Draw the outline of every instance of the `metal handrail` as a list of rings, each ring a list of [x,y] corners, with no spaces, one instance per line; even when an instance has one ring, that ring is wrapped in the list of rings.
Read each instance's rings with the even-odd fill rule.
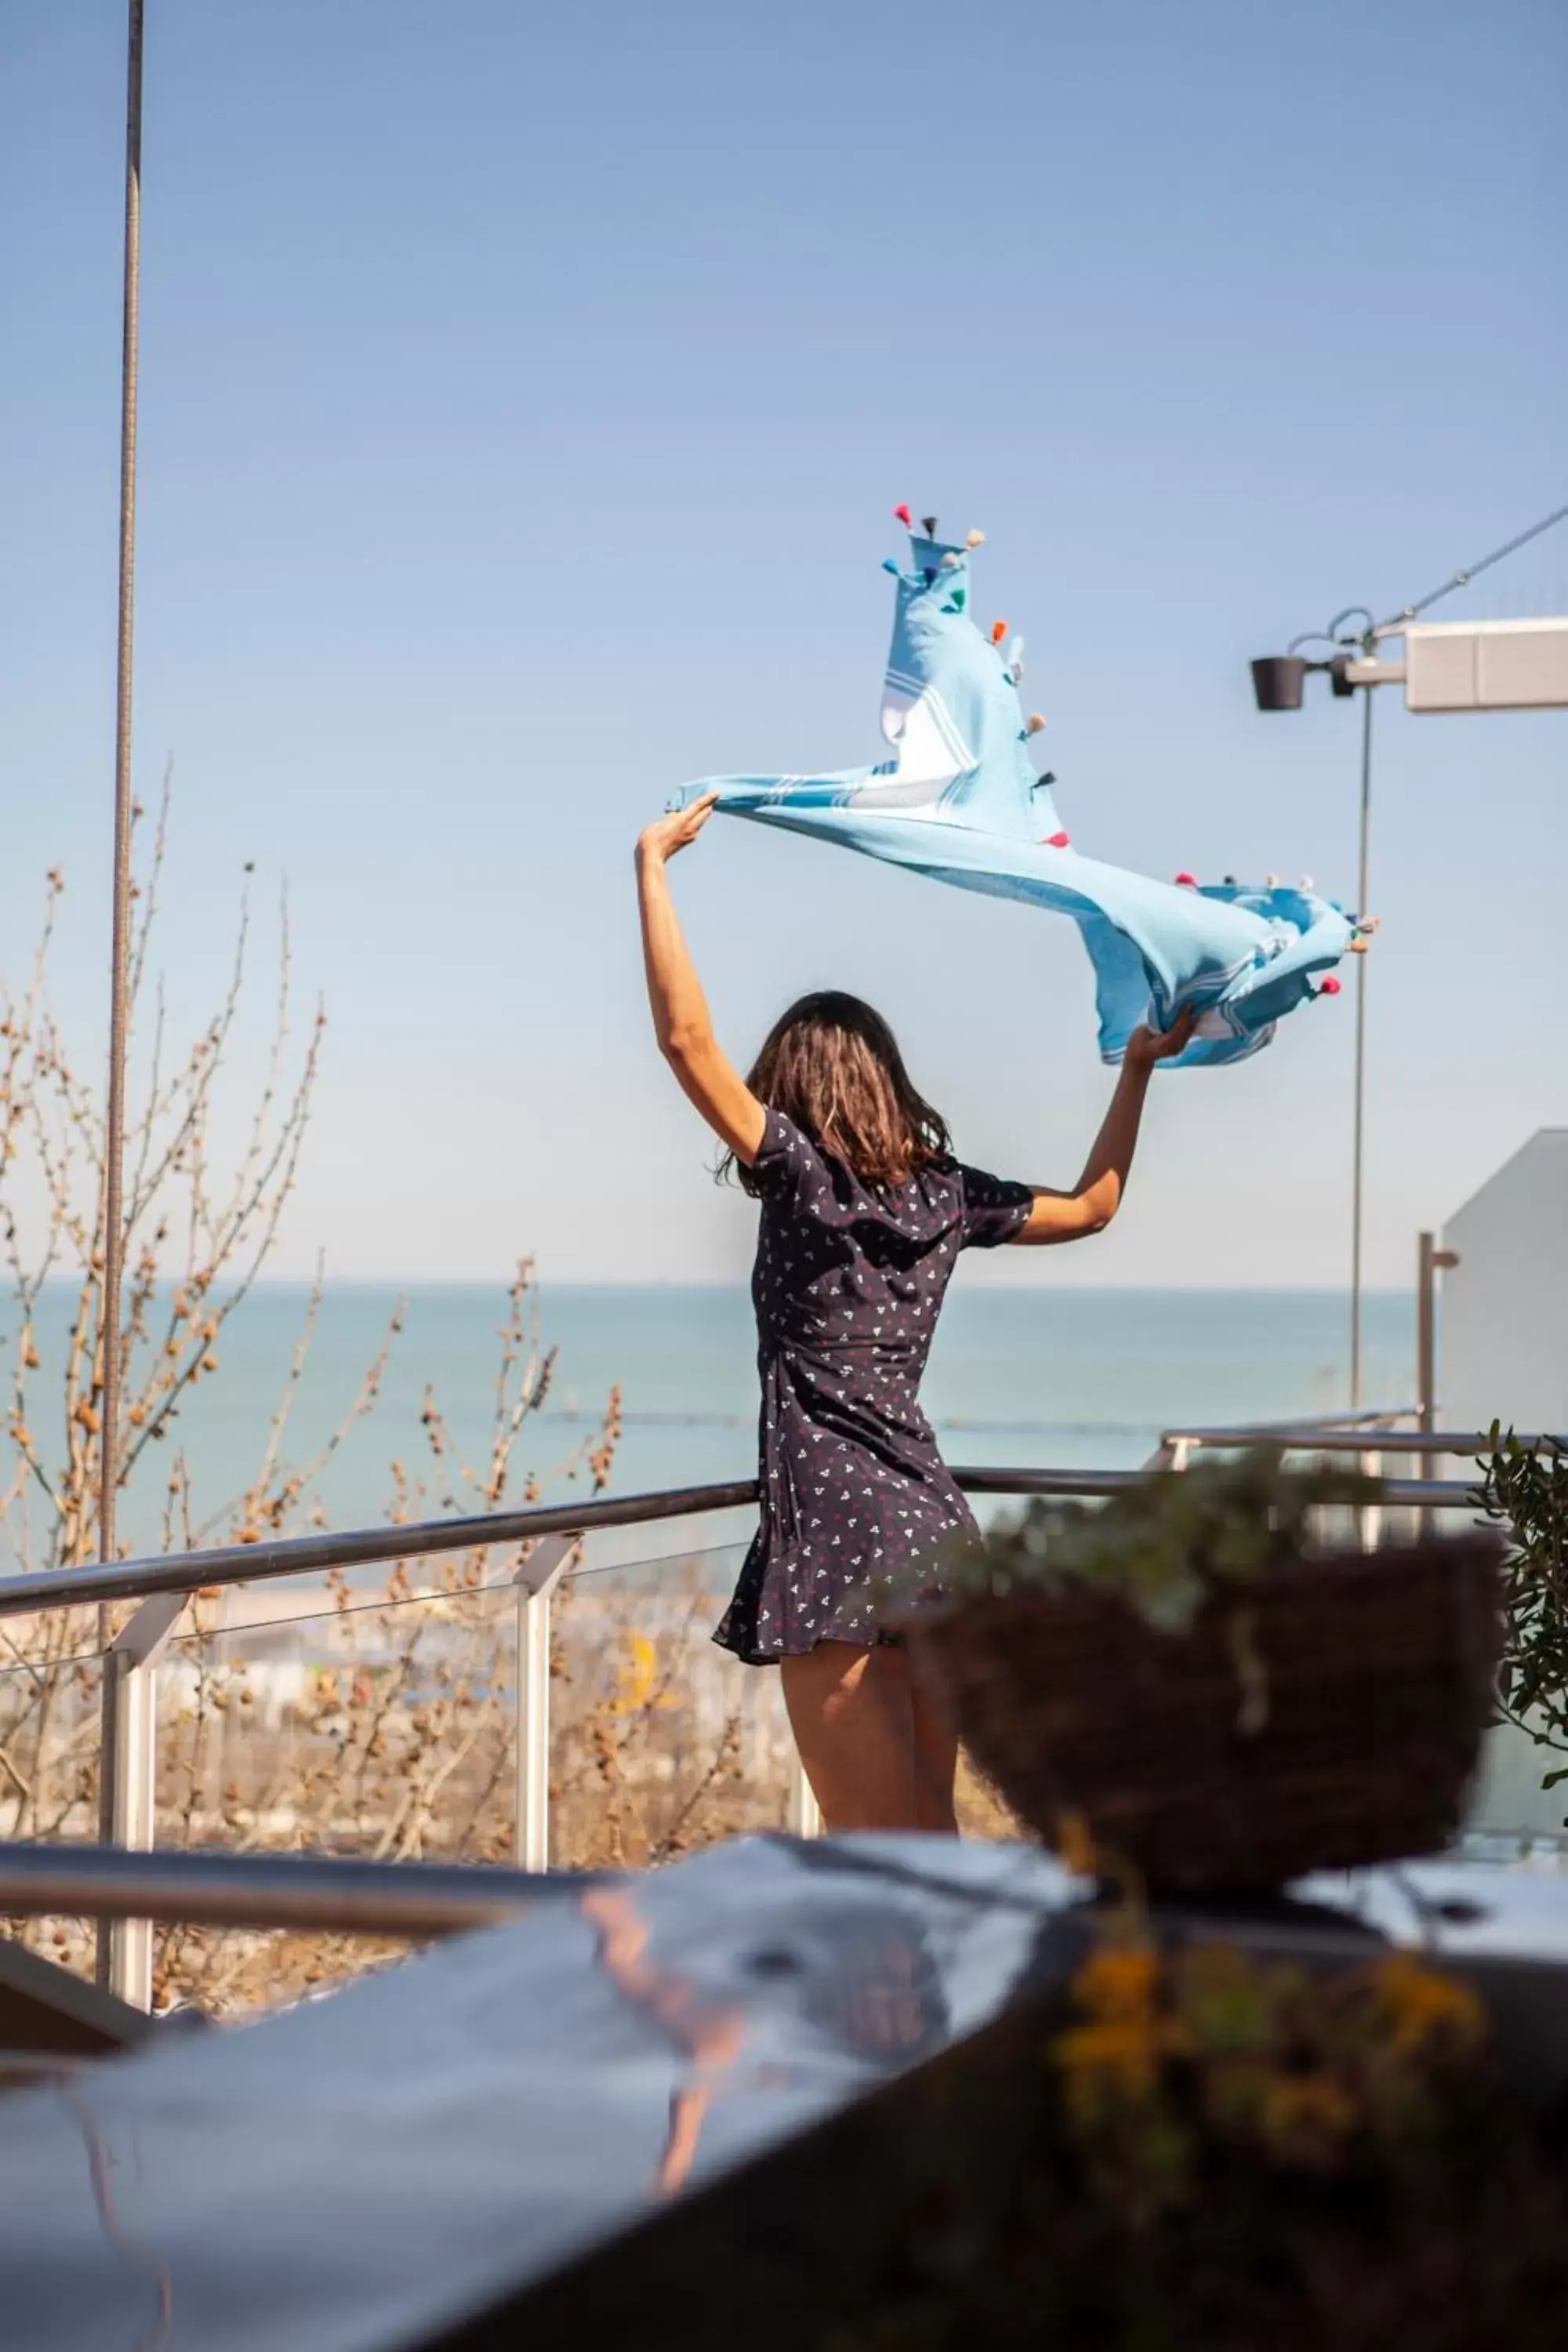
[[[1283,1422],[1261,1422],[1230,1425],[1236,1436],[1260,1440],[1277,1438],[1279,1433],[1304,1428],[1327,1432],[1346,1432],[1355,1430],[1382,1430],[1396,1421],[1416,1419],[1421,1409],[1415,1404],[1365,1409],[1313,1418],[1304,1423],[1296,1417]],[[1180,1432],[1183,1436],[1193,1433]]]
[[[1103,1497],[1144,1484],[1151,1475],[1181,1475],[1173,1465],[1131,1471],[1026,1473],[1011,1470],[968,1470],[959,1475],[959,1483],[970,1493]],[[1418,1509],[1456,1509],[1473,1506],[1476,1491],[1469,1482],[1414,1479],[1387,1479],[1380,1482],[1379,1502],[1384,1507]],[[1363,1454],[1372,1451],[1363,1441],[1354,1450]]]
[[[0,1914],[166,1921],[233,1927],[296,1929],[412,1937],[458,1932],[512,1917],[540,1899],[600,1884],[615,1874],[531,1872],[495,1865],[384,1862],[300,1854],[276,1856],[196,1852],[130,1851],[115,1846],[0,1846]]]
[[[117,1564],[39,1571],[0,1579],[0,1618],[70,1606],[111,1603],[425,1556],[698,1516],[755,1504],[758,1489],[754,1480],[668,1490],[595,1502],[534,1507],[515,1512],[349,1530],[148,1558]],[[1100,1471],[969,1466],[952,1472],[959,1487],[972,1494],[1102,1498],[1136,1485],[1148,1474],[1141,1470]],[[1394,1505],[1443,1508],[1464,1504],[1472,1490],[1461,1482],[1391,1481],[1384,1499]],[[1395,1446],[1394,1434],[1379,1434],[1377,1450],[1430,1454],[1470,1449],[1426,1433]],[[1288,1442],[1304,1448],[1367,1452],[1366,1442],[1297,1430]],[[1199,1445],[1249,1443],[1262,1432],[1179,1433],[1165,1443]]]
[[[573,1504],[533,1507],[518,1511],[319,1534],[134,1559],[116,1564],[38,1571],[0,1579],[0,1617],[66,1606],[107,1603],[363,1565],[651,1522],[747,1506],[757,1501],[757,1483],[750,1480]]]
[[[1491,1433],[1376,1430],[1355,1433],[1338,1425],[1327,1428],[1309,1423],[1173,1431],[1163,1433],[1162,1444],[1227,1450],[1261,1443],[1285,1449],[1327,1453],[1466,1456],[1488,1455],[1493,1449]],[[1527,1449],[1552,1448],[1565,1442],[1544,1433],[1519,1434],[1516,1442]]]

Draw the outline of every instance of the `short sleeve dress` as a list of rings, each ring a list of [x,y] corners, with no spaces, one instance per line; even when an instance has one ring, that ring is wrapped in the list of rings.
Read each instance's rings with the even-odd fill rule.
[[[749,1664],[772,1664],[828,1640],[867,1646],[892,1638],[879,1623],[873,1587],[890,1577],[904,1590],[935,1580],[944,1546],[975,1524],[941,1455],[919,1402],[920,1384],[944,1293],[962,1248],[1001,1244],[1016,1235],[1033,1207],[1034,1191],[945,1160],[927,1165],[901,1186],[867,1185],[780,1112],[771,1109],[753,1170],[762,1214],[752,1287],[759,1340],[761,1523],[714,1640]]]

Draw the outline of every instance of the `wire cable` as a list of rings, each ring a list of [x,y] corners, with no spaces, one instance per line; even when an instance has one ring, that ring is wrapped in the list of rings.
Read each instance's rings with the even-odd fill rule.
[[[1468,584],[1481,573],[1568,518],[1568,504],[1563,504],[1476,562],[1455,572],[1447,582],[1373,627],[1373,636],[1396,632],[1403,624],[1412,621],[1442,598]]]

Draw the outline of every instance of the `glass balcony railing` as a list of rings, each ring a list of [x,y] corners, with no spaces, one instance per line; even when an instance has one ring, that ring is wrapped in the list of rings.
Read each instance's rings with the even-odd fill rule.
[[[525,1511],[503,1520],[354,1531],[58,1574],[47,1611],[18,1579],[0,1590],[0,1843],[96,1843],[106,1806],[113,1843],[134,1851],[269,1855],[305,1852],[360,1863],[643,1868],[735,1834],[816,1826],[785,1721],[779,1677],[743,1667],[710,1641],[753,1522],[747,1486],[741,1485]],[[190,2000],[220,2015],[298,1995],[402,1948],[395,1941],[177,1922],[121,1918],[106,1932],[109,1983],[142,2005]],[[1517,1730],[1493,1736],[1471,1817],[1471,1833],[1523,1846],[1562,1832],[1559,1795],[1540,1790],[1543,1759]],[[1137,1473],[963,1471],[982,1511],[1029,1492],[1104,1496]],[[1466,1486],[1405,1483],[1389,1498],[1381,1527],[1362,1516],[1360,1540],[1405,1532],[1408,1513],[1469,1508]],[[32,1918],[5,1926],[52,1957],[90,1971],[98,1936],[89,1923]],[[1295,1452],[1436,1449],[1435,1439],[1322,1426],[1288,1435]],[[972,1835],[1009,1835],[1013,1824],[990,1794],[961,1769],[959,1821]],[[1178,1470],[1202,1446],[1242,1442],[1242,1432],[1167,1438],[1158,1465]],[[1384,1460],[1396,1477],[1421,1465]]]
[[[524,1857],[526,1815],[543,1827],[543,1858],[559,1867],[651,1866],[718,1838],[785,1826],[792,1802],[793,1752],[776,1677],[745,1669],[710,1640],[742,1556],[739,1545],[626,1559],[592,1538],[577,1549],[542,1603],[514,1582],[516,1546],[464,1553],[455,1566],[415,1561],[311,1593],[262,1585],[195,1599],[154,1665],[153,1844],[161,1849],[313,1853],[380,1861],[509,1863]],[[220,2011],[278,2001],[396,1951],[339,1937],[166,1926],[152,1939],[152,1991],[158,2006],[186,1998]],[[526,1657],[531,1639],[547,1655],[547,1727],[533,1734]]]

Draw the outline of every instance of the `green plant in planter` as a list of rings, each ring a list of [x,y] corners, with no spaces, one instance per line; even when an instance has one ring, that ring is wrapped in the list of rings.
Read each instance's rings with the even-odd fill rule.
[[[1093,1591],[1123,1599],[1160,1631],[1184,1632],[1205,1601],[1244,1599],[1257,1578],[1323,1549],[1313,1522],[1326,1509],[1374,1503],[1383,1490],[1376,1480],[1330,1468],[1289,1473],[1278,1450],[1260,1446],[1237,1458],[1203,1461],[1187,1472],[1155,1475],[1117,1493],[1100,1507],[1037,1501],[1014,1521],[993,1528],[955,1566],[947,1586],[959,1599],[1025,1591]]]
[[[1487,1517],[1502,1528],[1508,1543],[1503,1564],[1505,1620],[1504,1643],[1499,1679],[1499,1706],[1502,1716],[1547,1750],[1568,1755],[1568,1444],[1557,1438],[1531,1449],[1494,1422],[1489,1433],[1492,1454],[1481,1461],[1482,1481],[1477,1498]],[[1546,1790],[1568,1780],[1568,1765],[1547,1770],[1541,1784]]]

